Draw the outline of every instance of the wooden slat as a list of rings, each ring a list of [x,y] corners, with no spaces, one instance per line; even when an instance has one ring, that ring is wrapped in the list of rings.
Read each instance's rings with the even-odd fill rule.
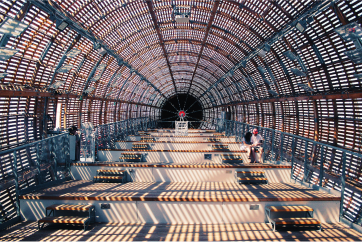
[[[236,179],[243,181],[247,181],[251,180],[249,181],[260,180],[267,180],[267,178],[261,177],[239,177]]]
[[[89,211],[92,207],[93,209],[94,205],[81,205],[63,204],[55,204],[57,205],[52,205],[47,207],[46,209],[49,210],[63,210],[80,211]]]
[[[247,174],[260,174],[258,173],[262,174],[265,174],[265,172],[263,171],[236,171],[236,173]]]
[[[313,208],[312,208],[308,206],[271,206],[267,208],[272,212],[304,212],[313,211]]]
[[[49,223],[70,223],[79,224],[83,224],[89,220],[89,218],[87,217],[68,216],[67,216],[48,216],[50,217],[46,217],[39,220],[38,222]]]
[[[116,173],[125,172],[125,170],[115,170],[117,169],[111,170],[113,169],[109,170],[108,170],[101,169],[97,170],[97,172],[110,173]]]
[[[274,218],[276,219],[272,219],[275,223],[277,225],[318,225],[322,223],[318,220],[313,218]]]
[[[94,179],[123,179],[123,176],[94,176]]]

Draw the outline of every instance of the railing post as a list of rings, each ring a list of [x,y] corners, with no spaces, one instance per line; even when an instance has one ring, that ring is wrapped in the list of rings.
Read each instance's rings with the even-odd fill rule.
[[[227,125],[227,130],[228,136],[231,135],[232,135],[231,128],[231,121],[226,121]]]
[[[51,153],[50,153],[52,161],[54,162],[54,174],[55,180],[58,180],[57,171],[57,161],[56,157],[57,158],[55,150],[55,143],[54,138],[50,140],[51,148]]]
[[[322,146],[321,149],[321,158],[320,165],[319,180],[319,186],[322,187],[323,183],[322,185],[324,173],[324,146]]]
[[[262,153],[263,157],[263,163],[266,163],[265,157],[266,141],[265,143],[266,137],[266,129],[262,127],[261,130],[262,131],[263,131],[264,138],[263,147],[263,155]]]
[[[67,141],[67,136],[65,135],[63,135],[63,157],[65,164],[66,169],[69,169],[70,168],[69,159],[68,160],[67,156],[69,145]]]
[[[345,189],[346,173],[345,175],[346,169],[346,152],[343,152],[342,155],[342,166],[341,183],[341,194],[340,211],[340,220],[343,216],[344,212],[343,213],[344,205],[344,195]]]
[[[294,166],[295,152],[296,148],[296,144],[297,142],[295,137],[293,137],[292,144],[291,159],[291,179],[293,179]]]
[[[305,140],[305,146],[304,161],[304,174],[303,181],[305,182],[307,181],[308,171],[308,145],[307,140]]]
[[[224,119],[224,127],[225,135],[229,134],[228,133],[228,121]]]
[[[98,154],[99,142],[99,134],[98,133],[99,127],[96,127],[95,134],[95,147],[96,145],[95,150],[96,154]]]
[[[14,163],[13,167],[13,171],[15,182],[16,201],[15,202],[17,216],[20,216],[20,212],[19,195],[19,185],[17,169],[17,158],[16,151],[14,151],[13,154]]]
[[[38,183],[41,184],[43,183],[42,174],[41,176],[40,162],[39,147],[39,143],[37,143],[36,148],[36,157],[35,161],[39,176],[38,174]]]
[[[113,143],[115,143],[118,138],[117,133],[116,121],[113,126],[113,130],[114,128],[113,133],[114,131],[113,136]]]
[[[240,125],[239,123],[235,122],[236,130],[236,135],[237,133],[236,137],[237,137],[236,141],[239,142],[241,141],[241,138]]]
[[[271,143],[272,143],[271,151],[272,157],[271,155],[272,162],[273,160],[275,164],[276,162],[276,156],[274,150],[274,144],[275,134],[275,130],[273,130],[272,133]]]
[[[282,132],[280,135],[280,162],[278,163],[283,163],[283,151],[284,139],[284,135]]]
[[[226,125],[226,130],[227,136],[231,135],[231,122],[227,120],[226,123],[227,127]]]

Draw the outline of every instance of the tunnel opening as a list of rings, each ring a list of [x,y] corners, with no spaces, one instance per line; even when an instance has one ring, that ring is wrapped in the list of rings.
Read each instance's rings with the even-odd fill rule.
[[[174,121],[180,120],[179,113],[183,111],[185,112],[185,116],[184,120],[189,122],[189,128],[194,129],[198,129],[200,126],[203,119],[203,111],[201,103],[194,97],[190,95],[184,94],[179,94],[168,99],[162,107],[161,118],[163,122],[159,123],[161,128],[174,128]]]

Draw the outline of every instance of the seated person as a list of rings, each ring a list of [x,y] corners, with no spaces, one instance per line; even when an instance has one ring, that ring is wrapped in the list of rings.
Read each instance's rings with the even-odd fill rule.
[[[262,153],[262,149],[261,145],[263,141],[263,140],[262,136],[258,134],[258,130],[256,128],[253,130],[253,134],[250,139],[251,143],[250,147],[248,149],[248,158],[251,159],[251,163],[256,163],[256,159],[255,152],[257,150],[261,153]]]

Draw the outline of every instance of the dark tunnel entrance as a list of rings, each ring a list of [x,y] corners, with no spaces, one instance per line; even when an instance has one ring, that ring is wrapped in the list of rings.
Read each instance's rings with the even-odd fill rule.
[[[161,123],[161,128],[174,128],[174,121],[179,120],[179,111],[185,111],[186,115],[185,117],[185,121],[189,121],[189,128],[196,129],[200,127],[201,121],[203,118],[203,112],[201,104],[196,98],[190,95],[184,94],[179,94],[172,97],[166,102],[162,108],[161,117],[162,121],[166,121]],[[195,104],[192,106],[190,105]]]

